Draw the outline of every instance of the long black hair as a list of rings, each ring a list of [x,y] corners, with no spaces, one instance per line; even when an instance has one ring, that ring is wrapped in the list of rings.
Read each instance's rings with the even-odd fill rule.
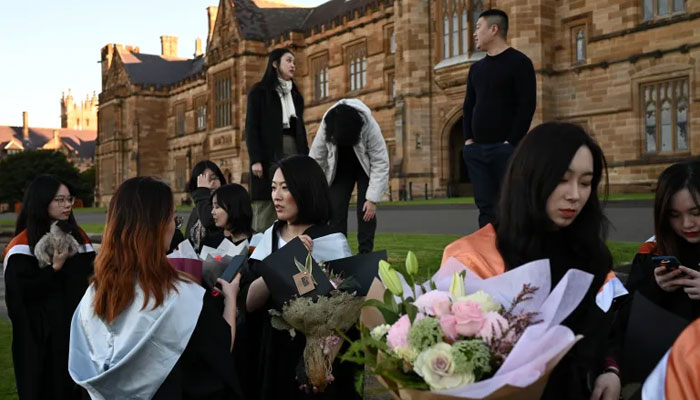
[[[278,74],[277,68],[279,67],[281,58],[288,53],[294,54],[290,49],[286,48],[279,48],[274,50],[269,54],[267,66],[264,74],[262,78],[258,83],[267,89],[270,90],[276,89],[279,85]],[[277,67],[276,69],[272,63],[277,63]]]
[[[324,173],[316,161],[305,155],[292,155],[277,162],[275,166],[281,170],[288,188],[297,205],[298,215],[294,223],[303,224],[326,225],[331,217],[331,206],[329,188]]]
[[[213,192],[212,199],[216,195],[218,206],[226,211],[228,217],[225,228],[233,234],[237,235],[246,234],[249,238],[253,233],[252,225],[253,213],[251,203],[251,199],[246,189],[242,186],[235,183],[231,183],[220,187]]]
[[[47,210],[55,197],[61,185],[66,186],[71,194],[75,193],[71,186],[57,176],[47,174],[43,174],[36,177],[28,186],[25,191],[21,210],[16,221],[15,236],[16,236],[26,229],[30,248],[33,249],[36,244],[45,234],[49,232],[52,221]],[[66,223],[61,223],[62,229],[71,233],[80,244],[85,242],[78,230],[78,226],[72,211]]]
[[[219,178],[221,185],[225,185],[227,182],[224,175],[220,169],[217,164],[209,160],[204,160],[199,162],[193,167],[190,179],[187,184],[186,188],[187,192],[191,193],[197,189],[197,180],[199,175],[203,173],[207,169],[209,169]]]
[[[677,163],[665,169],[659,177],[656,191],[654,207],[654,223],[657,246],[658,251],[662,254],[671,254],[678,255],[681,241],[686,241],[675,233],[670,223],[670,216],[672,209],[672,199],[675,194],[684,189],[688,190],[695,205],[700,208],[700,159],[694,159]]]
[[[359,142],[362,129],[364,125],[364,119],[359,111],[353,107],[346,104],[339,104],[328,111],[324,118],[325,128],[325,137],[326,141],[339,146],[353,146]]]
[[[546,211],[547,199],[559,184],[577,151],[583,146],[589,149],[593,157],[593,173],[590,196],[577,217],[570,225],[559,230],[557,234],[564,235],[577,256],[583,259],[612,260],[605,244],[609,223],[602,210],[598,195],[598,187],[605,176],[604,194],[607,195],[607,168],[604,155],[598,144],[578,125],[561,122],[550,122],[539,125],[527,134],[516,150],[508,167],[501,189],[496,227],[498,247],[508,269],[514,268],[524,263],[543,257],[546,237],[555,228]],[[600,268],[609,268],[611,265],[601,265]]]

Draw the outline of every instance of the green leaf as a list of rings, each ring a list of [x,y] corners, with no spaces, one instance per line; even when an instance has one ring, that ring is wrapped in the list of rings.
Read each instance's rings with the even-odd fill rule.
[[[294,258],[294,262],[296,267],[298,268],[299,272],[304,273],[306,272],[305,266],[299,262],[296,258]]]
[[[392,310],[398,313],[399,309],[398,305],[395,300],[393,293],[389,290],[385,288],[384,297],[383,295],[384,303],[390,310]]]
[[[358,394],[362,396],[364,395],[364,371],[356,371],[355,376],[355,389]]]
[[[406,311],[410,321],[412,325],[414,321],[418,312],[418,308],[414,305],[409,303],[406,307]]]
[[[356,292],[361,289],[361,284],[352,276],[349,277],[344,279],[338,287],[337,289],[343,291],[350,293],[355,292]]]
[[[363,304],[363,307],[369,306],[370,307],[375,307],[379,310],[387,324],[392,324],[398,320],[398,313],[388,307],[383,303],[375,299],[366,300]]]

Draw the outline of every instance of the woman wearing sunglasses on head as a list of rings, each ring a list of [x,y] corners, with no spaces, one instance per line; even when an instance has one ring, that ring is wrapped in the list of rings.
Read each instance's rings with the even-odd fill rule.
[[[20,399],[80,399],[82,391],[69,377],[67,369],[70,319],[88,284],[88,280],[92,273],[95,254],[86,233],[79,228],[72,212],[72,207],[75,199],[68,185],[59,178],[49,175],[40,175],[26,189],[22,207],[16,225],[15,236],[5,250],[3,261],[5,285],[5,299],[13,331],[12,351],[17,391]]]

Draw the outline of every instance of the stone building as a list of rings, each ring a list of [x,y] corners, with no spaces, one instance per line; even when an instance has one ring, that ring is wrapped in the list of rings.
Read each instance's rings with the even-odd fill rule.
[[[62,152],[71,163],[82,172],[95,164],[95,153],[97,130],[83,130],[64,128],[48,128],[30,127],[29,122],[29,112],[23,112],[23,126],[0,126],[0,160],[10,155],[22,152],[26,150],[50,150]]]
[[[77,130],[86,130],[97,131],[97,111],[98,99],[95,91],[90,99],[87,95],[79,104],[74,100],[70,89],[68,89],[68,94],[62,93],[62,97],[60,101],[61,109],[61,128],[65,128]]]
[[[184,184],[194,163],[205,158],[216,161],[232,182],[248,182],[248,161],[244,132],[247,91],[260,79],[266,64],[266,55],[276,47],[288,46],[295,51],[297,66],[295,80],[306,98],[305,118],[310,143],[326,109],[343,97],[359,97],[372,109],[387,142],[391,159],[391,195],[395,199],[403,195],[440,197],[470,193],[469,179],[461,163],[461,120],[466,78],[470,65],[484,56],[473,45],[472,34],[478,14],[486,8],[501,8],[510,14],[509,43],[532,58],[537,74],[538,104],[533,124],[554,119],[580,123],[593,133],[605,150],[610,168],[610,181],[615,191],[649,191],[660,171],[670,163],[700,153],[700,84],[696,78],[700,70],[700,0],[580,0],[560,2],[541,0],[332,0],[314,8],[260,8],[252,0],[220,0],[218,7],[207,7],[209,27],[205,53],[200,43],[192,59],[177,57],[177,38],[162,36],[162,55],[141,54],[137,47],[109,44],[102,49],[102,91],[99,96],[98,161],[98,202],[105,204],[121,180],[138,175],[158,175],[170,181],[179,199],[185,199]]]

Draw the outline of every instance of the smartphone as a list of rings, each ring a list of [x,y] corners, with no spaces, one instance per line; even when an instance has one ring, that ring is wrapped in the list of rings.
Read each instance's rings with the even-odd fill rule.
[[[233,258],[229,264],[220,277],[228,282],[232,282],[235,276],[239,271],[247,257],[244,255],[238,255],[233,257]]]
[[[668,272],[675,270],[680,266],[680,262],[678,260],[675,256],[653,256],[652,259],[652,263],[657,266],[664,266]]]

